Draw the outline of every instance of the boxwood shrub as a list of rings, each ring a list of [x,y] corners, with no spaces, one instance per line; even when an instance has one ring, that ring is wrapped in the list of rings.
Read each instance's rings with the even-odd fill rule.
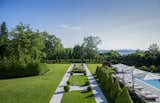
[[[64,85],[64,91],[67,92],[68,92],[70,88],[67,84],[65,87]]]

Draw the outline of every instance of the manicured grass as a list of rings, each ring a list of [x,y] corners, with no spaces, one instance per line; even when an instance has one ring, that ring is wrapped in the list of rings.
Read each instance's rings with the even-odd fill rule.
[[[47,65],[49,68],[51,70],[44,75],[31,77],[20,78],[14,79],[0,80],[0,103],[48,103],[50,99],[54,93],[54,92],[61,80],[69,66],[69,64],[51,64]]]
[[[81,75],[83,76],[76,75],[72,75],[71,77],[70,75],[69,81],[71,85],[79,85],[77,86],[85,85],[87,81],[88,81],[87,76]]]
[[[103,64],[87,64],[88,69],[89,69],[92,74],[95,74],[97,66],[101,66]]]
[[[75,91],[71,91],[73,92],[69,92],[65,93],[62,99],[62,102],[60,103],[96,103],[95,99],[92,93],[93,92],[89,92]]]

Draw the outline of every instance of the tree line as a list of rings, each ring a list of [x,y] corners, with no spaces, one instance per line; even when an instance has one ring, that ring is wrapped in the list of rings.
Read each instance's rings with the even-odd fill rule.
[[[97,50],[97,46],[101,43],[101,39],[99,37],[95,36],[91,36],[85,37],[83,43],[78,45],[76,45],[72,48],[64,48],[63,44],[61,42],[60,38],[56,37],[56,36],[45,31],[43,32],[38,31],[40,30],[34,30],[30,25],[26,25],[22,23],[21,23],[17,25],[10,31],[9,32],[5,22],[3,22],[0,26],[0,74],[0,78],[5,78],[9,77],[9,78],[13,77],[26,76],[33,75],[37,75],[42,72],[41,71],[45,72],[48,70],[41,70],[42,62],[44,63],[49,60],[57,62],[67,61],[68,62],[85,62],[86,60],[91,61],[95,60],[97,61],[102,59]]]
[[[119,61],[122,63],[132,66],[134,66],[140,69],[151,72],[160,72],[160,63],[159,65],[160,57],[160,50],[158,44],[153,44],[149,46],[148,50],[144,51],[137,51],[136,53],[123,56],[119,58]]]
[[[111,51],[106,53],[100,54],[103,55],[105,59],[106,57],[106,60],[112,62],[113,64],[122,63],[128,65],[133,66],[140,69],[151,72],[160,72],[160,63],[159,65],[160,57],[160,49],[158,45],[159,44],[151,44],[148,49],[144,51],[140,50],[137,50],[136,53],[134,53],[126,55],[121,55],[116,51]]]

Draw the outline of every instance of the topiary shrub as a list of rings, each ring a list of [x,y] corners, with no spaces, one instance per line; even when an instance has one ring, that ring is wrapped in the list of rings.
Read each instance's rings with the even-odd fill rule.
[[[111,87],[110,96],[110,101],[111,103],[115,103],[115,97],[116,99],[121,92],[122,91],[118,81],[117,78],[114,83],[112,89]]]
[[[85,84],[86,86],[91,84],[90,83],[89,81],[88,81],[87,80]]]
[[[133,102],[129,94],[127,87],[124,87],[122,91],[118,96],[115,101],[115,103],[133,103]]]
[[[67,92],[68,92],[70,88],[67,84],[67,86],[64,86],[64,91]]]
[[[88,92],[92,91],[92,87],[90,86],[88,86],[87,89]]]
[[[85,69],[72,69],[72,71],[70,72],[77,73],[85,73],[86,72]]]
[[[71,75],[73,75],[73,72],[71,72]]]
[[[70,81],[67,81],[67,85],[70,85]]]
[[[111,76],[109,76],[107,80],[106,78],[104,85],[104,89],[106,93],[110,94],[110,92],[113,86],[114,82],[113,77]]]

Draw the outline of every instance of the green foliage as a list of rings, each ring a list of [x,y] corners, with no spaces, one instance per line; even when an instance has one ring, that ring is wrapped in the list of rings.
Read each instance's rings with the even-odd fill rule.
[[[122,92],[120,85],[118,81],[119,80],[114,80],[114,78],[112,76],[113,72],[114,74],[113,68],[109,67],[98,67],[97,65],[96,74],[100,84],[100,86],[104,92],[107,97],[107,99],[110,101],[108,102],[115,103],[115,100],[120,96],[118,95],[122,95],[124,96],[123,94],[127,94],[128,93],[129,96],[126,96],[126,98],[119,97],[125,102],[118,102],[121,103],[129,103],[131,102],[127,102],[128,98],[132,101],[133,100],[129,98],[130,96],[127,90],[127,93],[126,92],[126,90],[122,91],[124,92],[126,93],[120,93]]]
[[[109,77],[105,79],[104,84],[104,89],[107,93],[108,92],[109,95],[113,87],[114,81],[112,76],[109,76]]]
[[[68,92],[70,88],[67,84],[67,86],[64,86],[64,91],[67,92]]]
[[[49,103],[50,100],[57,87],[61,81],[63,77],[66,72],[66,71],[70,65],[68,64],[47,64],[47,68],[49,68],[49,72],[45,73],[45,75],[31,76],[33,77],[18,78],[10,79],[0,80],[0,103]]]
[[[1,64],[0,70],[1,78],[7,78],[18,77],[31,76],[40,74],[44,74],[47,70],[47,69],[45,66],[45,64],[40,64],[40,61],[45,57],[45,53],[41,50],[45,47],[44,42],[44,37],[41,32],[33,31],[30,27],[29,25],[25,25],[21,23],[18,25],[11,31],[10,36],[12,39],[8,40],[8,35],[6,25],[5,23],[2,23],[1,30],[1,36],[5,37],[6,40],[3,40],[2,44],[6,44],[1,46],[0,47],[0,54],[2,54],[0,58],[0,66]],[[3,51],[5,52],[2,52]]]
[[[110,85],[108,85],[109,83],[108,81],[109,76],[110,76],[112,75],[107,75],[108,77],[106,77],[105,82],[105,84],[100,84],[100,86],[103,92],[107,99],[110,103],[115,103],[115,100],[121,92],[122,90],[120,89],[124,87],[124,86],[120,81],[119,83],[117,79],[115,79],[113,83],[114,83],[111,89],[112,90],[109,90],[110,86],[109,88]],[[101,83],[99,82],[99,78],[101,75],[100,73],[101,69],[100,64],[87,64],[88,67],[92,73],[92,74],[96,73],[96,78],[97,76],[98,83]],[[145,101],[141,98],[134,92],[130,91],[130,95],[132,99],[133,101],[134,99],[134,103],[145,103]],[[106,85],[103,87],[102,89],[102,85]],[[109,72],[104,72],[108,74]],[[124,103],[126,102],[121,102]],[[107,69],[105,70],[107,71]]]
[[[85,85],[90,85],[90,82],[88,81],[86,81]]]
[[[133,102],[129,94],[127,87],[124,87],[122,91],[117,98],[116,97],[115,103],[133,103]]]
[[[7,27],[5,22],[3,22],[0,26],[0,45],[7,42],[8,38],[8,32]]]
[[[147,51],[139,51],[133,54],[125,55],[121,57],[119,62],[123,63],[124,64],[131,65],[135,65],[135,67],[148,71],[156,72],[160,72],[159,65],[160,67],[159,63],[160,57],[160,50],[158,45],[156,44],[151,44]],[[146,68],[141,68],[142,66],[146,66]],[[153,67],[154,66],[156,67]]]
[[[67,85],[70,85],[70,81],[67,81]]]
[[[158,54],[156,53],[160,52],[160,48],[159,48],[158,44],[151,44],[148,49],[151,54]]]
[[[60,60],[63,55],[65,51],[64,52],[64,48],[62,44],[60,39],[55,36],[55,35],[47,33],[48,32],[42,32],[42,36],[43,35],[45,40],[44,45],[45,43],[45,48],[42,50],[47,54],[46,57],[47,61],[48,59],[52,59],[57,60],[57,62]]]
[[[121,56],[119,53],[119,52],[111,50],[112,51],[110,51],[106,53],[102,53],[100,54],[108,60],[106,61],[109,61],[114,64],[114,63],[118,63]]]
[[[86,73],[85,69],[74,69],[70,72],[75,73]]]
[[[92,87],[90,86],[88,86],[87,89],[88,92],[92,91]]]
[[[118,81],[117,78],[114,83],[112,88],[111,89],[110,93],[111,101],[114,103],[115,101],[115,97],[116,99],[121,92],[122,91]]]
[[[151,64],[150,69],[152,72],[156,71],[157,68],[153,65],[152,66]]]
[[[25,64],[25,65],[18,62],[12,64],[11,65],[7,64],[6,65],[2,64],[0,64],[0,77],[1,79],[10,78],[22,77],[29,76],[40,75],[38,74],[42,75],[48,71],[48,69],[46,65],[46,64],[43,63],[43,64],[35,62],[36,63],[31,63]]]
[[[141,66],[140,69],[144,70],[148,70],[146,66]]]
[[[84,38],[84,44],[83,42],[82,46],[92,50],[96,50],[98,45],[101,43],[101,39],[97,36],[89,36]]]

